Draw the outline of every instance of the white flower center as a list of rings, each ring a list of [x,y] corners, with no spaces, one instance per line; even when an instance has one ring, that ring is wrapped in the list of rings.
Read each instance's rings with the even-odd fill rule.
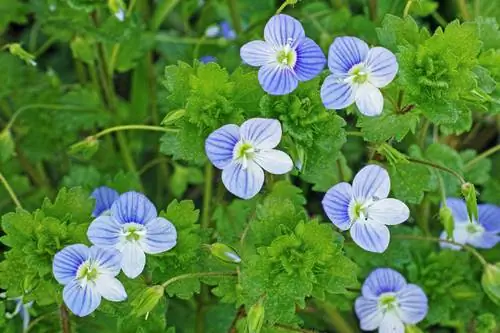
[[[295,50],[291,47],[292,42],[290,39],[289,41],[283,48],[279,49],[276,53],[276,60],[278,64],[284,67],[287,67],[292,68],[295,66],[297,59],[297,54]]]
[[[349,75],[347,79],[348,81],[353,83],[362,84],[368,81],[368,76],[369,72],[363,63],[361,63],[354,66],[349,70],[348,75]]]
[[[474,222],[474,223],[467,221],[468,222],[459,223],[455,224],[455,228],[464,230],[469,236],[479,236],[485,232],[485,230],[483,226]]]
[[[99,272],[99,264],[94,261],[90,259],[82,263],[78,268],[76,275],[76,279],[78,279],[82,285],[95,281],[98,277],[100,273]]]
[[[368,208],[376,201],[372,199],[368,199],[363,202],[352,200],[350,204],[349,205],[349,216],[353,224],[356,220],[362,220],[367,221],[368,219]]]
[[[256,151],[254,147],[251,143],[240,140],[235,146],[233,150],[233,161],[242,164],[243,169],[246,169],[248,167],[248,163],[254,158]]]
[[[399,306],[397,298],[395,293],[391,292],[387,292],[380,295],[378,301],[378,308],[384,312],[382,313],[390,312],[388,311],[393,311]]]
[[[145,226],[140,224],[131,222],[132,223],[127,223],[123,225],[122,229],[121,236],[122,241],[127,242],[139,242],[144,238],[146,234],[146,230]]]

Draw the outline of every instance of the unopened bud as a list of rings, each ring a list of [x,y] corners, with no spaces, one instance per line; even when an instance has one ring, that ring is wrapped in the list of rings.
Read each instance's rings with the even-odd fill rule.
[[[478,219],[478,214],[477,199],[476,195],[477,195],[474,184],[470,183],[464,183],[461,188],[462,195],[464,196],[466,203],[467,210],[469,217],[470,221],[477,221]]]
[[[1,132],[0,133],[0,162],[5,162],[11,158],[14,153],[14,148],[15,146],[10,130],[6,128]]]
[[[125,17],[126,9],[124,2],[121,0],[108,0],[108,6],[110,10],[116,18],[120,21],[124,21]]]
[[[69,150],[69,154],[75,157],[82,158],[80,159],[86,160],[90,159],[99,149],[99,141],[91,136],[84,140],[70,146]]]
[[[496,265],[490,264],[485,265],[481,281],[482,288],[491,300],[498,305],[500,305],[500,267],[499,263],[494,264]]]
[[[133,308],[133,312],[137,317],[141,316],[146,315],[154,309],[158,303],[164,296],[164,287],[160,285],[154,285],[156,286],[149,287],[142,292],[131,304]]]
[[[442,206],[440,209],[439,214],[441,224],[443,225],[446,232],[448,238],[452,238],[453,234],[454,226],[454,221],[451,209],[450,208],[446,206]]]
[[[247,333],[260,333],[261,330],[264,322],[265,312],[265,310],[261,300],[260,301],[252,306],[248,312],[247,317]]]
[[[229,246],[222,243],[215,243],[209,246],[211,254],[222,261],[228,263],[238,263],[242,262],[240,257],[234,249]]]
[[[35,56],[29,53],[25,50],[22,47],[19,43],[11,43],[13,44],[9,44],[6,46],[9,50],[11,54],[18,57],[27,63],[33,66],[36,66],[37,64],[35,60]]]

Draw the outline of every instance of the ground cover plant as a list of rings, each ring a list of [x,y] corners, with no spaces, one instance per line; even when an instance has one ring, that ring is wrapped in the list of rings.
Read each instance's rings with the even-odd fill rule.
[[[0,331],[5,332],[48,332],[289,333],[377,331],[381,333],[458,332],[492,333],[500,331],[500,8],[497,1],[473,0],[106,0],[2,0],[0,4],[0,237]]]

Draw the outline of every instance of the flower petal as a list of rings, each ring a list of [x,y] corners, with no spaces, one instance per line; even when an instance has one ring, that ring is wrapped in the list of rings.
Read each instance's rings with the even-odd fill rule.
[[[118,199],[119,193],[113,189],[105,186],[101,186],[94,190],[91,195],[95,200],[95,207],[93,212],[91,216],[96,217],[100,215],[104,212],[109,210],[114,202]]]
[[[356,94],[356,89],[352,84],[345,82],[334,75],[329,75],[325,80],[322,85],[320,93],[322,101],[326,108],[336,110],[345,108],[349,106],[354,103]]]
[[[486,232],[481,232],[483,233],[478,233],[470,235],[469,236],[467,240],[467,243],[477,248],[484,249],[489,249],[493,248],[496,244],[500,242],[500,235],[499,237],[496,233]]]
[[[249,199],[255,196],[262,188],[264,181],[264,173],[261,167],[255,163],[250,161],[248,164],[246,169],[243,169],[242,165],[238,163],[233,163],[223,170],[222,175],[222,179],[223,183],[229,192],[243,199]]]
[[[161,217],[159,217],[146,223],[146,229],[147,231],[144,239],[141,245],[145,253],[154,254],[161,253],[167,251],[171,249],[176,245],[177,241],[177,232],[175,226],[169,221]]]
[[[394,225],[402,223],[408,220],[410,212],[408,206],[401,201],[396,199],[388,198],[386,199],[382,199],[375,202],[367,208],[368,219],[374,220],[380,223],[387,225]]]
[[[276,53],[270,44],[264,41],[256,40],[258,41],[252,41],[242,46],[240,50],[240,55],[242,59],[245,63],[249,65],[258,67],[275,62],[276,60]]]
[[[446,201],[446,205],[451,209],[455,224],[460,224],[469,223],[469,219],[465,202],[464,200],[456,198],[447,198]]]
[[[405,326],[403,322],[399,318],[396,313],[392,312],[388,312],[384,315],[384,319],[383,319],[379,328],[379,332],[382,333],[405,333]]]
[[[68,308],[72,311],[71,312],[80,317],[86,316],[93,312],[99,305],[101,301],[101,297],[97,290],[89,284],[82,285],[78,280],[73,280],[63,288],[63,299]]]
[[[225,125],[216,130],[209,135],[205,142],[205,149],[207,156],[214,166],[220,169],[222,169],[228,165],[233,159],[233,150],[236,144],[240,140],[239,128],[237,125],[229,124],[230,125]]]
[[[479,204],[478,207],[478,217],[479,223],[484,227],[486,231],[490,232],[494,232],[496,233],[500,232],[500,207],[490,204]]]
[[[282,151],[274,149],[270,149],[266,150],[262,150],[255,154],[254,161],[265,170],[269,173],[279,175],[284,174],[290,172],[293,168],[293,162],[289,155]]]
[[[134,242],[126,242],[123,246],[122,252],[122,256],[121,267],[125,275],[130,278],[135,278],[143,272],[145,265],[145,254],[141,247],[138,243]]]
[[[369,298],[378,298],[381,294],[389,292],[398,292],[404,288],[407,284],[405,278],[398,272],[392,269],[388,268],[378,268],[371,272],[365,280],[362,289],[362,296]]]
[[[355,199],[362,201],[373,198],[380,199],[387,198],[390,190],[390,180],[388,172],[383,168],[377,165],[368,165],[361,169],[356,175],[353,181],[353,194]]]
[[[370,331],[377,329],[380,325],[383,319],[383,312],[378,308],[378,299],[369,299],[361,296],[356,299],[355,304],[355,310],[356,314],[360,321],[360,326],[362,330]]]
[[[118,250],[109,248],[104,248],[96,246],[92,246],[90,249],[92,259],[98,262],[100,269],[104,271],[106,274],[114,276],[118,275],[121,269],[121,263],[122,255]]]
[[[357,220],[350,228],[350,233],[353,240],[356,244],[365,250],[371,252],[381,253],[385,251],[389,244],[390,238],[390,234],[388,228],[382,224],[369,222],[367,223],[361,220]]]
[[[127,299],[127,294],[121,282],[117,279],[110,275],[102,274],[97,279],[95,282],[96,286],[95,287],[98,293],[104,298],[110,301],[118,302]]]
[[[304,38],[302,42],[298,45],[296,51],[296,55],[297,59],[294,68],[295,72],[299,81],[305,81],[310,80],[314,78],[321,73],[324,68],[326,61],[326,59],[321,49],[312,39],[308,38]]]
[[[271,149],[276,147],[279,143],[281,139],[282,133],[281,125],[279,121],[274,119],[260,118],[253,118],[244,122],[241,127],[241,136],[244,141],[248,141],[252,143],[256,149]]]
[[[222,37],[228,40],[234,40],[236,37],[236,33],[229,23],[230,22],[224,21],[223,20],[220,24],[220,26]]]
[[[125,223],[133,222],[134,223],[144,224],[148,221],[157,217],[157,210],[150,200],[144,195],[137,192],[132,191],[122,194],[112,206],[111,211],[112,215],[118,222]]]
[[[120,242],[120,236],[122,228],[120,223],[112,216],[98,216],[90,225],[87,231],[87,236],[92,244],[97,245],[103,247],[113,247]]]
[[[397,298],[399,306],[398,308],[398,316],[404,323],[409,324],[415,324],[423,320],[427,314],[428,310],[428,300],[423,290],[419,286],[412,284],[408,284],[402,289],[397,293]]]
[[[302,40],[305,36],[304,30],[300,22],[294,18],[290,16],[284,14],[280,14],[272,17],[267,23],[265,27],[264,33],[264,37],[266,41],[270,43],[276,47],[280,47],[284,46],[288,44],[294,49]]]
[[[396,75],[398,71],[398,64],[395,56],[392,52],[385,48],[381,47],[374,47],[369,50],[365,63],[369,72],[369,82],[378,88],[382,88],[389,84],[393,80]]]
[[[352,67],[364,61],[369,51],[368,45],[363,41],[355,37],[337,37],[331,45],[329,49],[328,60],[328,65],[331,72],[337,76],[342,76],[347,74]]]
[[[298,80],[296,76],[290,68],[279,65],[276,63],[273,63],[262,66],[259,70],[258,75],[258,79],[262,87],[265,91],[271,95],[285,95],[290,93],[297,88],[298,84]]]
[[[468,234],[465,227],[460,227],[455,224],[455,227],[453,231],[453,241],[460,244],[466,244],[469,235]],[[440,242],[440,247],[455,250],[461,250],[461,247],[456,245],[450,244],[451,243]],[[446,231],[443,231],[440,236],[440,239],[446,240],[448,239]]]
[[[79,266],[89,258],[90,254],[89,248],[82,244],[74,244],[64,248],[60,251],[55,254],[53,261],[53,274],[57,281],[61,284],[67,284],[75,278]]]
[[[329,189],[325,195],[322,201],[322,205],[325,212],[328,217],[333,224],[343,231],[348,230],[350,226],[351,220],[349,212],[349,206],[352,200],[352,188],[350,184],[343,182],[336,185]]]
[[[383,96],[379,89],[369,83],[364,83],[357,88],[355,98],[356,104],[360,112],[361,113],[366,116],[377,116],[381,114],[383,110],[384,101]]]

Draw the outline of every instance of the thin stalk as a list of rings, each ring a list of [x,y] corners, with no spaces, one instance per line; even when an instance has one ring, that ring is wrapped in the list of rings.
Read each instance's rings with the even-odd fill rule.
[[[403,13],[403,17],[405,17],[409,15],[409,12],[414,0],[408,0],[405,6]]]
[[[349,136],[363,137],[363,134],[361,132],[355,131],[346,131],[346,135]]]
[[[483,159],[499,151],[500,151],[500,144],[497,145],[485,151],[471,160],[465,165],[464,170],[468,170],[469,169]]]
[[[277,10],[276,13],[276,15],[280,14],[288,5],[289,4],[288,0],[285,0]]]
[[[431,14],[431,15],[442,28],[446,27],[448,23],[447,22],[437,11],[436,11]]]
[[[466,1],[464,0],[457,0],[457,5],[463,19],[466,20],[470,20],[471,17],[467,7]]]
[[[488,263],[485,259],[477,250],[472,247],[453,241],[437,238],[433,237],[412,235],[394,235],[393,238],[407,240],[420,240],[434,242],[451,244],[452,245],[458,246],[469,252],[476,257],[479,262],[484,266],[488,264]]]
[[[416,159],[414,158],[408,157],[407,160],[412,163],[420,164],[432,167],[449,173],[456,177],[460,182],[462,184],[463,184],[467,183],[463,177],[457,172],[451,169],[444,166],[427,161],[423,160]]]
[[[203,212],[201,224],[201,228],[208,228],[210,223],[210,217],[212,196],[213,174],[213,166],[208,162],[205,167],[205,182],[203,198]]]
[[[201,272],[199,273],[190,273],[177,276],[170,279],[166,281],[162,284],[162,287],[166,289],[168,286],[174,283],[182,280],[194,278],[211,277],[237,276],[237,272]]]
[[[60,307],[60,313],[61,325],[61,329],[63,333],[71,333],[71,328],[69,315],[67,307],[63,304]]]
[[[9,183],[1,172],[0,173],[0,181],[3,185],[8,193],[12,200],[15,204],[17,208],[21,208],[22,210],[22,206],[17,196],[13,190]]]
[[[172,36],[165,33],[156,33],[155,40],[158,42],[164,42],[180,44],[209,45],[221,46],[222,47],[227,45],[228,41],[222,38],[212,39],[206,39],[202,37],[201,38],[189,37],[184,37]]]
[[[142,175],[149,170],[158,164],[163,164],[163,162],[168,162],[168,160],[167,158],[163,156],[160,156],[156,158],[151,160],[144,165],[142,167],[139,171],[139,175]]]
[[[33,54],[35,57],[36,58],[43,54],[46,51],[52,46],[57,39],[53,37],[51,38],[50,38],[36,50]]]
[[[179,130],[167,128],[159,126],[147,125],[118,125],[120,126],[115,126],[101,131],[89,137],[95,139],[96,139],[110,133],[115,132],[130,130],[142,130],[146,131],[165,132],[176,132]]]
[[[430,235],[431,233],[429,227],[429,221],[431,209],[431,203],[426,193],[424,196],[421,204],[419,208],[419,212],[417,220],[417,224],[422,230],[425,234],[426,235]]]
[[[423,148],[425,144],[425,140],[427,136],[428,130],[430,125],[430,121],[427,119],[426,118],[419,134],[417,143],[420,148]]]
[[[160,27],[162,23],[170,13],[180,1],[181,0],[165,0],[159,5],[158,5],[152,18],[151,24],[151,28],[153,31],[157,31]]]
[[[236,33],[239,35],[242,33],[242,26],[240,17],[237,5],[237,1],[235,0],[227,0],[227,3],[229,10],[232,22],[233,27]]]
[[[339,312],[336,307],[326,302],[320,301],[315,301],[315,304],[324,312],[327,321],[332,325],[336,332],[343,333],[355,333],[354,329],[348,324]]]

